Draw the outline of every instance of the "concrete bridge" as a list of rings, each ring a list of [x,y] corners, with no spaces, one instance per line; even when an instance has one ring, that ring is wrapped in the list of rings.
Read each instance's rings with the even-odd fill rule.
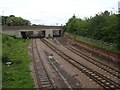
[[[44,26],[40,25],[42,26],[2,26],[2,32],[3,34],[14,35],[18,37],[28,38],[29,37],[53,37],[62,36],[65,28],[64,26]]]

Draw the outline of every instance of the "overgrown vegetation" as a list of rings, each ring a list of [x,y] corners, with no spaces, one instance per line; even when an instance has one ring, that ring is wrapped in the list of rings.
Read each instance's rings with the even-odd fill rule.
[[[107,52],[111,52],[115,54],[119,54],[120,56],[120,49],[119,51],[116,47],[116,44],[115,47],[112,43],[112,45],[108,43],[103,42],[103,41],[91,39],[91,38],[84,37],[80,37],[80,36],[68,33],[65,33],[65,35],[66,35],[71,38],[72,38],[78,41],[89,45],[93,47],[95,47]]]
[[[17,38],[14,36],[2,35],[2,74],[3,72],[2,76],[3,80],[2,81],[2,87],[5,88],[34,88],[34,82],[31,76],[31,72],[29,67],[31,60],[30,56],[28,54],[28,44],[29,46],[31,42],[30,41],[18,38]]]
[[[118,42],[120,42],[120,38],[119,40],[120,35],[120,31],[118,23],[119,19],[118,21],[119,17],[120,19],[119,15],[114,14],[110,14],[110,12],[106,11],[104,12],[100,12],[102,13],[97,14],[93,17],[82,19],[78,18],[77,19],[75,15],[71,18],[69,20],[67,24],[66,25],[66,31],[69,33],[80,36],[89,38],[103,41],[104,42],[110,43],[111,44],[115,44],[117,45],[117,49],[119,49],[120,51],[120,46]]]

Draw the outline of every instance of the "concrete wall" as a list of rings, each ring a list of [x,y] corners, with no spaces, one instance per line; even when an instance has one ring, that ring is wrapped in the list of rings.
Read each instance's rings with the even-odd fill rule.
[[[53,30],[51,29],[47,30],[45,32],[45,37],[49,37],[49,34],[52,38],[53,36]]]
[[[3,30],[38,30],[45,29],[43,30],[48,29],[55,29],[53,30],[57,29],[55,30],[61,29],[59,30],[64,30],[66,28],[63,26],[2,26]]]
[[[22,37],[21,34],[21,32],[19,31],[13,31],[15,30],[11,31],[9,31],[5,30],[7,31],[2,31],[3,34],[12,35],[14,35],[18,37]]]

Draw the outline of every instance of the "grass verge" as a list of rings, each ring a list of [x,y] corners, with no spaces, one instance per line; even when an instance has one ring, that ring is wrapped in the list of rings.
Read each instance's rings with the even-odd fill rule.
[[[70,33],[65,33],[66,36],[67,34],[67,36],[76,40],[80,42],[86,43],[87,44],[93,47],[95,47],[104,51],[113,53],[119,55],[120,55],[120,51],[115,47],[111,47],[106,45],[102,45],[98,43],[89,41],[90,40],[86,40],[82,38],[81,39],[78,35],[68,34]]]
[[[1,90],[2,86],[2,35],[0,33],[0,90]]]
[[[28,53],[28,46],[30,45],[31,41],[18,38],[11,36],[6,35],[2,35],[2,88],[33,88],[35,87],[34,82],[32,78],[31,73],[29,66],[30,65],[31,59]],[[6,65],[7,62],[11,62],[11,65]]]

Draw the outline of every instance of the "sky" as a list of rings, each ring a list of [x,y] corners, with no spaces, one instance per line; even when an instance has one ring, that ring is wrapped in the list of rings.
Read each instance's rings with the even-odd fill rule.
[[[18,17],[21,17],[28,20],[33,24],[55,25],[65,25],[71,17],[72,17],[75,13],[76,17],[84,19],[86,17],[94,16],[100,12],[104,12],[106,10],[111,11],[115,13],[119,12],[118,11],[118,3],[120,0],[0,0],[0,15],[8,16],[10,15],[14,15]]]

